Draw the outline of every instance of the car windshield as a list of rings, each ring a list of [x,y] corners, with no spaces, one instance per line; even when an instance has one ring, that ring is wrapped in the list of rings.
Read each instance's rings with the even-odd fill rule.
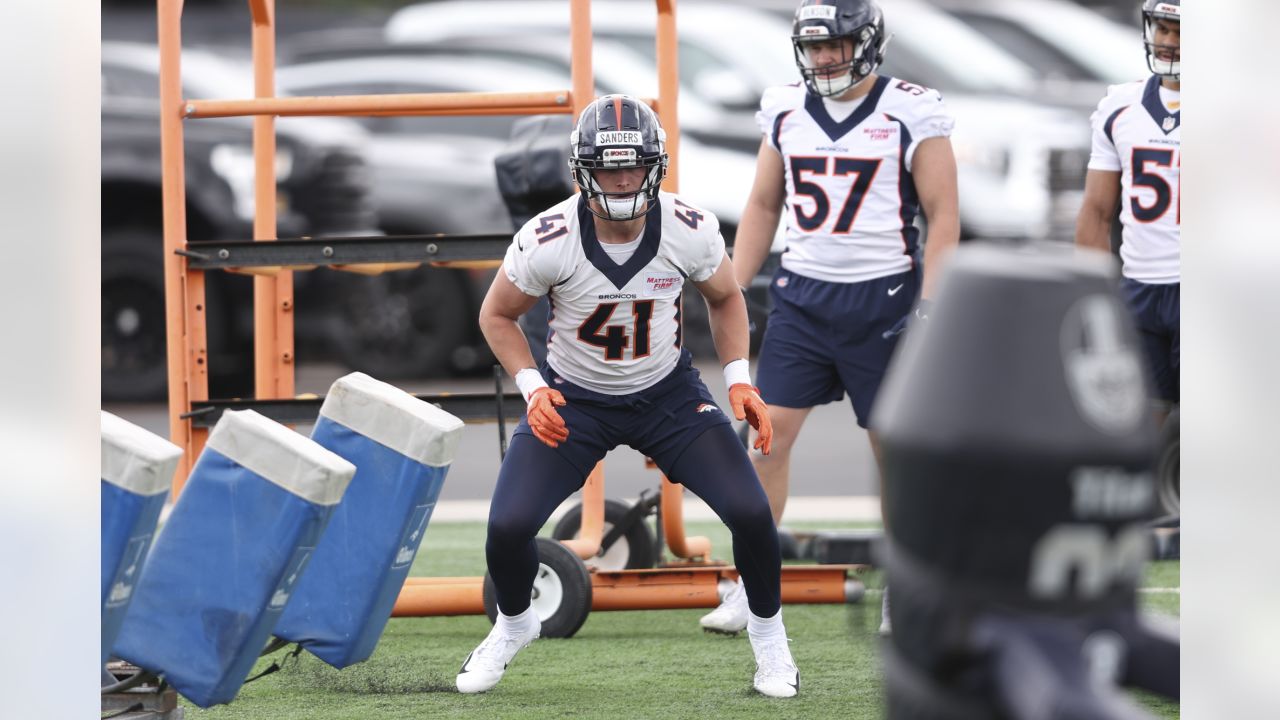
[[[959,11],[954,14],[993,42],[1021,59],[1045,78],[1059,78],[1073,80],[1095,80],[1093,70],[1081,65],[1058,48],[1019,23],[1003,17]]]
[[[729,62],[698,44],[682,40],[678,46],[680,82],[689,87],[697,87],[699,78],[706,73],[730,73],[737,74],[737,69]],[[612,33],[605,31],[602,36],[623,44],[646,59],[649,63],[656,64],[657,60],[655,43],[653,37],[632,34]]]
[[[483,90],[485,83],[500,77],[503,91],[526,92],[549,90],[564,86],[568,81],[533,65],[492,56],[481,58],[449,54],[422,56],[372,56],[334,60],[321,60],[284,67],[278,73],[278,89],[281,94],[313,96],[330,96],[474,92]],[[404,115],[375,117],[355,116],[366,128],[378,133],[398,135],[445,134],[506,139],[517,116],[428,116]]]
[[[194,99],[240,99],[254,97],[252,64],[246,61],[221,58],[195,50],[183,49],[181,65],[184,97]],[[103,74],[110,78],[111,91],[119,96],[155,99],[159,97],[159,82],[158,78],[159,56],[152,47],[126,47],[105,48],[102,58]]]
[[[232,99],[249,98],[254,97],[253,68],[249,61],[217,57],[198,52],[184,50],[182,57],[182,69],[184,92],[188,97],[196,99]]]
[[[897,27],[910,28],[909,32],[894,35],[887,49],[885,67],[887,73],[897,75],[899,67],[904,77],[939,89],[976,93],[1002,93],[1021,94],[1029,92],[1034,85],[1036,76],[1034,70],[993,43],[962,22],[940,12],[906,12],[909,6],[895,6],[893,18]]]
[[[1019,11],[1021,24],[1049,42],[1093,73],[1096,77],[1111,83],[1127,82],[1142,77],[1147,71],[1142,48],[1140,32],[1109,20],[1093,12],[1082,10],[1073,6],[1054,7],[1053,12],[1031,18],[1032,10],[1041,6],[1037,4]]]

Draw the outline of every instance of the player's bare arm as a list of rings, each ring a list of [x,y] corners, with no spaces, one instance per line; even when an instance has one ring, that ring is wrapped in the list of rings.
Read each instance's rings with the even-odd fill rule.
[[[708,280],[693,283],[708,302],[709,322],[720,362],[724,368],[732,412],[737,420],[745,419],[758,431],[754,446],[767,455],[772,449],[772,426],[766,406],[751,382],[748,368],[749,336],[746,304],[739,287],[734,280],[732,264],[727,254],[717,269]]]
[[[745,301],[733,275],[733,264],[726,255],[716,271],[706,281],[693,283],[707,301],[709,312],[709,323],[717,353],[722,365],[738,359],[747,357],[749,350],[748,316]]]
[[[1111,247],[1110,242],[1112,219],[1115,215],[1121,189],[1120,173],[1115,171],[1097,170],[1089,169],[1086,178],[1084,197],[1077,221],[1075,243],[1078,247],[1094,249],[1109,252]]]
[[[914,154],[912,164],[912,173],[922,210],[929,223],[923,265],[924,271],[921,298],[931,298],[947,255],[958,245],[960,228],[958,206],[958,190],[955,158],[949,137],[932,137],[921,141]]]
[[[479,325],[484,336],[495,356],[509,374],[514,378],[521,369],[536,367],[525,335],[517,323],[518,318],[534,306],[538,298],[526,294],[516,287],[506,275],[505,266],[501,266],[484,299],[479,314]]]
[[[479,316],[481,330],[495,356],[511,377],[515,378],[528,403],[527,418],[533,434],[542,442],[553,448],[568,438],[569,432],[564,421],[554,408],[565,405],[565,400],[560,392],[547,386],[537,371],[526,337],[516,321],[537,302],[538,298],[524,293],[507,278],[504,265],[499,270],[483,302]]]
[[[732,272],[737,285],[744,288],[748,287],[768,256],[780,218],[785,196],[785,183],[782,156],[764,139],[761,144],[758,154],[755,178],[734,243]]]

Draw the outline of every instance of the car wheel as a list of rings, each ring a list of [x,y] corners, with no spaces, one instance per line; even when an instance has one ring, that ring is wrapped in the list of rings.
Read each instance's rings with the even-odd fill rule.
[[[161,238],[158,233],[136,228],[103,230],[101,268],[101,394],[104,401],[133,402],[158,400],[164,397],[168,386],[165,301]]]

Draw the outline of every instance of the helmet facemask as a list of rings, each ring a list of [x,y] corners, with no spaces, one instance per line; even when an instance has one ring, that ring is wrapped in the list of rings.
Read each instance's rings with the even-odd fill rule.
[[[667,157],[665,153],[659,157],[636,160],[634,148],[610,148],[605,153],[614,153],[626,159],[607,160],[572,159],[571,164],[575,182],[588,199],[598,201],[600,210],[588,202],[591,212],[604,219],[619,221],[632,220],[644,214],[656,198],[666,171]],[[594,175],[599,170],[626,169],[635,167],[647,168],[639,188],[630,192],[606,192]]]
[[[1157,23],[1162,20],[1180,26],[1180,8],[1176,5],[1167,5],[1157,3],[1153,9],[1143,10],[1144,43],[1148,66],[1152,74],[1178,81],[1180,77],[1180,45],[1156,44]],[[1171,55],[1173,59],[1161,59],[1160,54]]]

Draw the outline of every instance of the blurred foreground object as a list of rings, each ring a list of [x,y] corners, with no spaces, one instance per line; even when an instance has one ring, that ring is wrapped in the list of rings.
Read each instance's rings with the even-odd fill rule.
[[[1145,627],[1136,609],[1136,589],[1151,548],[1147,523],[1157,511],[1153,469],[1157,438],[1146,400],[1149,395],[1135,329],[1117,294],[1113,261],[1107,256],[1033,244],[1014,249],[972,245],[958,250],[940,287],[930,320],[910,330],[893,363],[871,424],[883,438],[893,635],[885,649],[889,718],[1146,718],[1115,686],[1138,686],[1174,699],[1179,696],[1179,645],[1176,637]]]

